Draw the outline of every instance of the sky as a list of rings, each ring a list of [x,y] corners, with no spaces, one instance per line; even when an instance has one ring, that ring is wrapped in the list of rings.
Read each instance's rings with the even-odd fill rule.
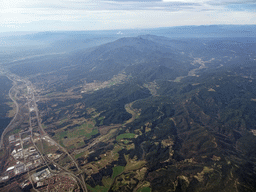
[[[194,25],[233,24],[231,25],[243,24],[256,24],[256,0],[142,0],[53,0],[0,0],[0,32],[29,31],[60,31],[93,30],[131,29],[144,28],[151,28]]]

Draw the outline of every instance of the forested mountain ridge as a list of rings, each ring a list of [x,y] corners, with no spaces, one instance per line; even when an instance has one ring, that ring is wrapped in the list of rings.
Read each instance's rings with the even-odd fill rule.
[[[121,38],[112,42],[77,52],[73,52],[64,56],[59,55],[41,59],[49,68],[39,64],[35,65],[33,59],[25,65],[19,61],[10,69],[13,73],[27,78],[36,86],[40,116],[45,131],[74,157],[83,171],[89,191],[213,191],[255,191],[256,165],[256,84],[255,75],[256,68],[255,45],[256,39],[251,37],[231,38],[227,37],[217,38],[197,38],[177,39],[151,35],[142,35],[135,37]],[[73,170],[72,163],[67,163],[67,169]]]

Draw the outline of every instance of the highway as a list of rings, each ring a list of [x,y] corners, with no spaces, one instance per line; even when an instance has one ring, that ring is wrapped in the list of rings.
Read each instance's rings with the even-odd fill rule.
[[[33,102],[37,120],[38,122],[38,127],[40,128],[41,132],[41,138],[47,136],[49,140],[57,146],[64,152],[66,153],[75,165],[77,169],[80,173],[82,173],[82,170],[81,170],[76,162],[73,157],[69,154],[67,150],[54,140],[46,133],[41,124],[41,122],[39,116],[39,112],[36,101],[34,92],[32,87],[27,87],[30,89],[28,90],[32,90],[32,101],[30,102]],[[53,163],[57,166],[63,170],[67,171],[65,172],[76,178],[77,180],[80,184],[83,189],[83,191],[87,192],[88,191],[85,183],[84,180],[83,176],[81,175],[82,181],[70,171],[65,169],[56,163],[57,162],[52,161],[52,163]],[[29,85],[28,84],[32,85],[31,82],[26,82],[27,86]],[[45,162],[46,164],[46,161],[43,156],[42,153],[41,155]]]
[[[15,98],[16,98],[18,92],[19,86],[18,88],[17,83],[18,81],[24,83],[24,85],[26,85],[28,91],[29,92],[24,95],[27,99],[28,109],[33,108],[36,114],[36,118],[38,123],[38,127],[40,130],[40,135],[41,139],[46,136],[48,140],[64,152],[69,157],[76,167],[78,171],[78,175],[75,175],[73,172],[62,167],[57,163],[53,161],[48,159],[38,148],[34,142],[33,139],[33,128],[31,122],[31,112],[33,111],[30,111],[29,116],[29,121],[31,133],[31,139],[34,146],[37,150],[39,153],[45,164],[46,165],[50,168],[49,163],[50,162],[54,164],[58,169],[63,171],[56,173],[56,172],[53,174],[67,174],[71,176],[73,178],[75,178],[81,187],[82,191],[87,192],[88,192],[85,181],[84,182],[83,172],[79,167],[77,163],[74,159],[72,155],[63,147],[49,136],[42,126],[37,105],[35,94],[32,83],[31,82],[27,80],[10,73],[11,72],[5,72],[4,75],[8,77],[12,82],[13,80],[13,85],[9,91],[9,96],[16,106],[16,111],[15,115],[3,132],[1,136],[0,149],[5,146],[4,145],[4,138],[6,134],[10,131],[14,122],[15,122],[20,109],[19,110],[19,105]],[[29,172],[28,171],[29,176],[29,180],[31,181],[31,177]],[[26,160],[24,155],[23,153],[24,158],[24,162],[26,162]]]

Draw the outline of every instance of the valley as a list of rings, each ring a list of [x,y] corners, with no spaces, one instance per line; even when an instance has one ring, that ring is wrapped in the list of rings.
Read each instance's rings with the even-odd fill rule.
[[[178,40],[162,36],[148,35],[141,35],[134,37],[124,37],[93,48],[67,54],[55,54],[48,56],[40,56],[14,60],[12,65],[1,65],[2,77],[7,84],[5,95],[9,93],[9,97],[4,103],[9,103],[8,111],[12,118],[2,134],[0,156],[1,167],[0,184],[0,191],[7,191],[15,186],[24,191],[85,191],[91,192],[132,191],[136,192],[165,191],[255,191],[256,164],[256,139],[255,135],[256,95],[255,38],[239,38],[235,41],[230,38],[191,38]],[[217,41],[222,49],[215,47]]]

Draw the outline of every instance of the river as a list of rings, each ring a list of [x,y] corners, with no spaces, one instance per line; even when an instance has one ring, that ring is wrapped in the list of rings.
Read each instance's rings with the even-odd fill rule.
[[[8,77],[2,76],[0,74],[0,137],[4,130],[13,118],[7,117],[8,112],[12,109],[8,104],[10,102],[12,102],[8,95],[10,88],[11,90],[12,85],[12,81],[7,78]]]

